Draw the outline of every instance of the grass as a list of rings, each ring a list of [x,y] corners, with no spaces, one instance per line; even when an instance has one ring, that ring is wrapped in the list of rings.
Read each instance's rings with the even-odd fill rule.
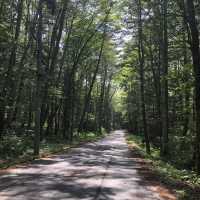
[[[5,159],[0,159],[0,169],[5,169],[9,167],[14,166],[18,164],[27,163],[35,159],[36,159],[49,156],[53,154],[61,152],[65,152],[71,148],[76,147],[84,143],[97,141],[105,136],[105,133],[101,135],[96,134],[92,132],[87,132],[80,134],[80,136],[75,138],[73,142],[70,144],[66,143],[65,141],[59,140],[53,140],[53,139],[46,141],[42,142],[40,146],[40,155],[38,156],[34,156],[33,154],[33,150],[29,148],[21,155],[16,155],[10,156]]]
[[[152,164],[152,169],[157,176],[159,177],[160,181],[166,184],[172,188],[176,193],[179,200],[200,200],[200,177],[192,171],[178,169],[168,162],[160,157],[160,153],[158,149],[152,147],[151,150],[151,155],[148,155],[145,151],[145,147],[143,143],[142,142],[142,137],[133,135],[127,134],[126,139],[129,146],[132,150],[134,150],[138,151],[141,156],[142,157],[146,160],[151,162]]]

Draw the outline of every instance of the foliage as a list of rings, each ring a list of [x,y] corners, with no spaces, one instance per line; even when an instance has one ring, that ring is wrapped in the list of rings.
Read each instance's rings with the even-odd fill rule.
[[[194,171],[190,171],[183,169],[178,169],[173,165],[166,160],[164,160],[160,157],[158,149],[152,147],[151,151],[151,155],[147,154],[145,151],[144,143],[143,142],[143,137],[130,134],[126,137],[128,143],[132,149],[132,150],[140,152],[141,156],[143,156],[148,162],[150,161],[152,165],[152,170],[156,172],[156,176],[160,177],[160,180],[169,185],[175,190],[180,200],[186,200],[189,198],[194,200],[198,199],[200,194],[199,193],[195,193],[195,190],[199,190],[196,188],[200,188],[200,178]]]
[[[0,7],[0,109],[0,135],[1,157],[5,158],[22,156],[33,149],[35,154],[39,154],[39,147],[43,148],[43,144],[50,138],[60,141],[61,138],[69,143],[76,139],[75,136],[84,131],[94,131],[111,130],[113,106],[109,100],[115,89],[111,84],[112,77],[116,70],[116,58],[115,44],[112,33],[120,28],[117,23],[121,20],[117,12],[118,3],[109,0],[95,1],[86,0],[76,1],[43,1],[39,0],[35,1],[21,1],[2,1]],[[25,134],[31,129],[34,133],[30,138]]]
[[[47,140],[42,142],[40,155],[36,157],[32,155],[32,150],[31,146],[33,145],[33,142],[31,137],[24,136],[24,138],[15,136],[16,137],[8,138],[4,138],[4,142],[0,144],[0,150],[1,154],[0,155],[4,157],[0,157],[0,169],[9,167],[17,164],[29,162],[37,158],[42,157],[50,156],[52,154],[63,152],[68,150],[71,148],[86,142],[93,142],[100,139],[104,137],[106,133],[104,131],[102,135],[100,135],[94,132],[83,132],[81,135],[77,136],[75,140],[70,144],[66,142],[65,141],[64,143],[62,139],[54,138],[50,138]]]
[[[31,149],[33,145],[32,142],[32,137],[30,136],[20,136],[13,135],[12,137],[8,136],[5,136],[0,144],[0,159],[11,159],[22,156],[25,154],[30,153],[30,149]]]

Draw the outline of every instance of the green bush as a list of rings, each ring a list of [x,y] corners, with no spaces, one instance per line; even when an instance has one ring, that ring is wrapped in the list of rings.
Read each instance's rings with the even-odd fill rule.
[[[171,163],[175,165],[177,168],[181,169],[185,168],[186,169],[192,169],[193,161],[193,146],[194,146],[192,142],[193,141],[192,137],[182,136],[174,136],[170,138],[169,146],[170,152],[169,158]]]
[[[0,143],[0,158],[5,159],[13,158],[18,157],[22,155],[23,155],[29,151],[32,146],[33,146],[31,137],[27,136],[21,136],[11,135],[13,136],[8,136],[4,137],[2,141]]]

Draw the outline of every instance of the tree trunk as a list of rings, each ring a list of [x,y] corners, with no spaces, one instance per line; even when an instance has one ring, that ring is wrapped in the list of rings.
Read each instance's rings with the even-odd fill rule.
[[[43,0],[39,0],[38,7],[38,19],[37,38],[37,70],[36,85],[35,104],[35,129],[34,148],[34,155],[39,155],[40,145],[40,124],[41,108],[42,100],[41,96],[42,94],[43,80],[44,72],[42,64],[42,36],[43,18]]]
[[[101,85],[101,89],[99,101],[98,110],[98,133],[101,134],[102,132],[101,130],[103,121],[104,111],[104,102],[105,98],[104,100],[105,94],[105,88],[107,76],[107,68],[106,63],[104,67],[104,72],[103,79]]]
[[[17,6],[17,20],[15,30],[15,35],[13,41],[11,52],[8,65],[8,68],[6,72],[1,93],[0,108],[0,138],[2,135],[3,131],[5,127],[6,121],[5,117],[6,107],[8,103],[9,105],[9,98],[6,98],[11,94],[12,82],[13,84],[12,75],[12,70],[16,62],[16,54],[18,41],[20,33],[21,23],[22,19],[23,7],[24,0],[19,0]],[[2,1],[2,5],[3,7],[3,3]]]
[[[162,128],[161,155],[164,156],[167,154],[168,154],[168,133],[169,129],[168,116],[168,25],[167,14],[168,0],[164,0],[163,3],[162,8],[163,6],[163,30],[162,53],[162,74],[161,87],[162,111]]]
[[[92,80],[88,93],[86,94],[84,106],[80,121],[79,125],[78,132],[81,132],[82,130],[85,117],[86,112],[88,108],[89,102],[91,97],[91,93],[96,79],[97,73],[98,73],[101,61],[101,59],[103,51],[104,44],[105,40],[106,32],[106,24],[105,26],[104,31],[102,39],[101,48],[100,46],[100,51],[96,67],[95,71],[93,75]]]
[[[147,130],[146,113],[145,97],[144,90],[144,86],[145,82],[144,77],[144,54],[143,39],[143,35],[142,18],[142,13],[141,0],[138,0],[138,33],[139,41],[138,52],[139,56],[140,78],[140,83],[141,101],[141,108],[143,124],[143,130],[145,138],[146,150],[147,153],[150,154],[150,149],[149,136]]]
[[[195,79],[195,99],[196,119],[196,145],[195,150],[196,164],[196,168],[199,175],[200,173],[200,54],[199,43],[200,45],[199,38],[199,33],[195,16],[194,0],[186,0],[187,18],[191,34],[191,47],[193,62],[193,68]]]

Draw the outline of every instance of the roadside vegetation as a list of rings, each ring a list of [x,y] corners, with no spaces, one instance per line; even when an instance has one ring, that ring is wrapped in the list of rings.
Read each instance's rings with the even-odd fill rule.
[[[188,170],[181,168],[183,169],[178,168],[177,163],[174,163],[173,158],[172,160],[168,159],[164,159],[160,156],[159,149],[155,147],[151,146],[151,154],[147,154],[145,150],[144,138],[143,137],[138,135],[134,135],[130,133],[126,135],[126,139],[129,146],[130,150],[138,153],[146,162],[150,164],[149,166],[148,164],[149,169],[154,173],[154,176],[159,178],[159,181],[163,183],[172,189],[177,195],[179,200],[196,200],[200,199],[200,176],[197,175],[195,171]]]
[[[0,152],[5,152],[1,154],[0,155],[0,169],[8,168],[9,167],[17,164],[26,163],[35,159],[52,155],[52,154],[65,152],[71,148],[76,147],[84,143],[90,142],[94,142],[104,137],[106,133],[104,132],[100,135],[96,133],[92,132],[84,132],[79,137],[78,135],[74,141],[70,143],[66,143],[66,142],[58,138],[49,138],[41,143],[41,146],[40,155],[36,156],[33,155],[33,138],[28,138],[27,136],[21,137],[12,137],[12,140],[8,139],[5,139],[0,145]]]

